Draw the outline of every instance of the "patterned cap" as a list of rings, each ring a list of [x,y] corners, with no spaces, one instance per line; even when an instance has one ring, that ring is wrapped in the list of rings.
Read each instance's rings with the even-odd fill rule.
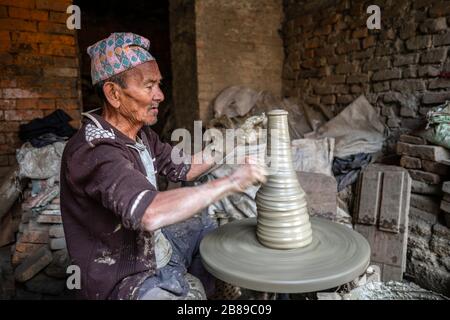
[[[131,33],[113,33],[107,38],[99,41],[92,46],[88,47],[87,51],[91,59],[91,73],[92,83],[95,84],[112,76],[132,68],[147,61],[156,60],[148,51],[150,47],[150,41],[144,37]]]

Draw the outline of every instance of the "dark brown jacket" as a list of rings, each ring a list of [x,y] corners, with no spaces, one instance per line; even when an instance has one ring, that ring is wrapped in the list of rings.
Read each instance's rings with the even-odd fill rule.
[[[99,115],[93,115],[98,123],[86,118],[81,128],[68,142],[63,153],[61,168],[61,207],[63,223],[69,253],[73,261],[81,270],[81,289],[78,297],[85,299],[136,299],[136,288],[146,277],[155,274],[154,238],[153,233],[141,231],[141,220],[146,210],[158,192],[145,176],[145,169],[141,161],[138,151],[131,147],[135,142],[113,127]],[[166,176],[173,181],[185,180],[190,166],[183,164],[175,165],[170,158],[172,147],[160,141],[156,133],[147,126],[140,130],[139,135],[155,159],[154,165],[157,172]]]

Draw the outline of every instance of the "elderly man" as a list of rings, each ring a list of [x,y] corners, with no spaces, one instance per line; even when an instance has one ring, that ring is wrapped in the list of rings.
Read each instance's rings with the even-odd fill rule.
[[[186,271],[198,260],[198,247],[202,236],[214,226],[207,216],[194,216],[212,203],[234,192],[241,192],[251,185],[265,181],[265,170],[257,165],[243,165],[230,176],[198,186],[158,192],[156,174],[164,175],[172,181],[191,181],[213,166],[212,161],[175,164],[171,159],[172,146],[160,141],[156,133],[149,127],[157,122],[158,106],[165,98],[159,87],[161,76],[156,61],[148,51],[151,43],[146,39],[133,33],[114,33],[87,49],[91,59],[91,71],[92,81],[103,101],[103,106],[99,115],[94,112],[85,114],[83,125],[67,144],[63,155],[61,169],[61,205],[64,228],[69,252],[74,264],[81,268],[81,284],[80,297],[87,299],[188,299],[196,278]],[[201,267],[197,266],[197,275],[202,273]]]

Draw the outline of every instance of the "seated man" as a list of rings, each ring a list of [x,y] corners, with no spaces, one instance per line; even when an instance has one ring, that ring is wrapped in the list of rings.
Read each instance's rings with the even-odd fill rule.
[[[191,218],[212,203],[234,192],[242,192],[252,184],[265,181],[265,170],[257,165],[243,165],[231,175],[199,186],[182,188],[161,192],[157,190],[156,173],[164,175],[172,181],[191,181],[213,166],[212,161],[175,164],[171,158],[172,146],[160,141],[156,133],[149,127],[157,122],[158,106],[165,98],[159,87],[161,76],[156,61],[148,51],[150,45],[149,40],[132,33],[114,33],[87,49],[92,61],[91,70],[92,81],[103,101],[102,114],[86,113],[80,130],[68,141],[63,155],[61,169],[61,208],[64,227],[69,253],[73,261],[81,270],[81,280],[80,299],[182,299],[200,297],[192,288],[196,278],[186,272],[189,267],[198,274],[206,273],[195,258],[203,235],[214,226],[207,216]],[[199,154],[192,157],[203,157]]]

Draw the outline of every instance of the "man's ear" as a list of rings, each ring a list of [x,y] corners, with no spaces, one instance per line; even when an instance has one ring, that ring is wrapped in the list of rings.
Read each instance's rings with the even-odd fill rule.
[[[113,82],[105,82],[103,86],[103,91],[106,98],[110,105],[116,109],[120,107],[120,100],[121,90],[122,88],[117,84]]]

